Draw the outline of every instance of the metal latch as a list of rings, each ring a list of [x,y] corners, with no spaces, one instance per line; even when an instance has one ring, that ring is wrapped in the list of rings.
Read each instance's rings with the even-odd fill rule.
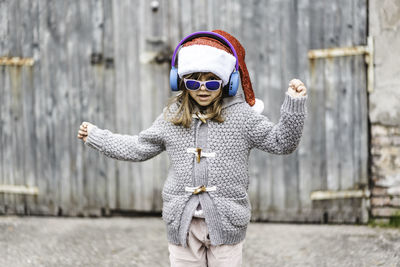
[[[367,42],[367,46],[342,47],[342,48],[318,49],[308,51],[308,58],[310,59],[325,58],[343,56],[361,55],[365,54],[365,61],[368,66],[367,73],[367,78],[368,80],[367,85],[367,89],[370,94],[373,90],[374,78],[374,50],[373,37],[368,35]]]
[[[0,57],[0,65],[9,66],[33,66],[34,64],[34,59],[32,58],[11,57]]]
[[[32,187],[20,185],[0,185],[0,193],[22,194],[31,195],[38,195],[39,192],[38,187]]]
[[[356,198],[369,198],[370,194],[370,190],[341,190],[337,191],[329,190],[322,190],[318,191],[315,191],[311,192],[310,197],[311,200],[322,200],[335,199]]]

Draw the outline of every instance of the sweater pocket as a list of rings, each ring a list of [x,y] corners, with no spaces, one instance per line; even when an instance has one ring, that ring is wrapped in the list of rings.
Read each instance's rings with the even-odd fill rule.
[[[245,197],[237,198],[214,197],[214,202],[216,206],[219,213],[223,220],[226,219],[227,222],[237,227],[243,227],[247,225],[250,221],[251,217],[251,205],[247,193]],[[224,227],[229,229],[231,227]]]
[[[162,192],[163,205],[162,212],[162,217],[164,221],[168,224],[173,224],[177,226],[179,225],[180,218],[187,201],[189,199],[190,195],[175,195]]]

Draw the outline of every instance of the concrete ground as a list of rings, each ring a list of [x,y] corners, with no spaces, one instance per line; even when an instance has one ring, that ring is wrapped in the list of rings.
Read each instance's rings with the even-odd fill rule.
[[[168,251],[164,224],[161,218],[149,217],[144,217],[81,218],[35,217],[24,217],[2,216],[0,220],[0,266],[118,266],[144,266],[148,267],[163,266],[169,266]],[[372,228],[367,226],[336,225],[286,224],[258,223],[250,223],[244,247],[243,267],[266,266],[341,266],[400,266],[400,229],[393,229]]]

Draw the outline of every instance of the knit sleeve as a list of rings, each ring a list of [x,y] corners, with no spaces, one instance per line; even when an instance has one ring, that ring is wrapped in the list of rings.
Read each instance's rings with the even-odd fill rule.
[[[128,135],[116,134],[106,129],[101,129],[96,126],[91,130],[86,140],[85,144],[103,153],[104,155],[118,160],[139,162],[147,160],[157,155],[165,150],[163,131],[163,118],[162,113],[153,123],[151,127],[142,131],[137,135]]]
[[[284,101],[280,109],[281,115],[279,122],[275,124],[269,120],[269,118],[261,114],[258,114],[249,110],[247,114],[245,123],[246,137],[249,142],[251,148],[257,148],[273,154],[289,154],[295,151],[300,141],[305,120],[307,114],[306,101],[309,96],[292,97],[286,92]]]

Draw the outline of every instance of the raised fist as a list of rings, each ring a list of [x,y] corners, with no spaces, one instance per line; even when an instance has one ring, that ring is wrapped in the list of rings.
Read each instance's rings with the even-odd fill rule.
[[[88,122],[82,122],[81,126],[80,124],[80,129],[79,129],[77,137],[85,142],[86,142],[87,137],[95,125],[92,124]]]
[[[290,95],[293,97],[304,96],[306,95],[306,90],[307,90],[303,82],[298,79],[292,79],[289,84],[288,93]]]

